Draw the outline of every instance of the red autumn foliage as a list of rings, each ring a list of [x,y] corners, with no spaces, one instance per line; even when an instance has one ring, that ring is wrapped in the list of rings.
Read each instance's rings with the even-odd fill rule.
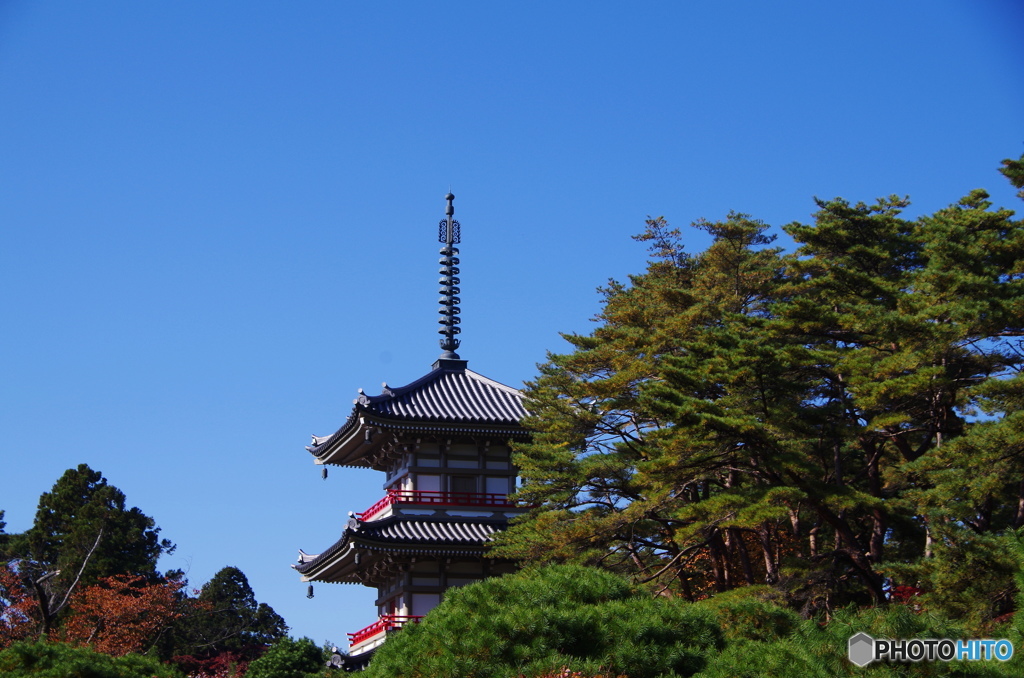
[[[37,629],[37,620],[33,615],[37,611],[35,597],[27,590],[19,577],[6,563],[0,566],[0,650],[17,641],[25,639],[32,635]]]
[[[902,604],[906,604],[910,603],[911,599],[922,594],[923,590],[917,587],[906,585],[895,586],[891,589],[889,597],[891,601]]]
[[[180,614],[178,592],[183,583],[165,580],[157,583],[149,583],[144,577],[133,575],[115,575],[102,579],[96,584],[74,594],[70,603],[71,613],[59,631],[66,642],[91,645],[96,651],[115,656],[146,652],[149,643]]]
[[[225,651],[211,657],[179,656],[172,657],[171,662],[191,678],[234,678],[244,675],[248,667],[249,661],[243,659],[237,654],[229,651]]]
[[[628,678],[627,676],[621,675],[613,677],[611,674],[603,674],[590,675],[584,674],[578,671],[573,671],[568,668],[564,668],[556,672],[549,672],[537,677],[538,678]],[[521,673],[519,678],[525,678],[525,676]]]

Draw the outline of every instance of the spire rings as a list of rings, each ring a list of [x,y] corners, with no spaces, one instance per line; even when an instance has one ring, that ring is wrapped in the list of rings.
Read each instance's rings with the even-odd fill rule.
[[[444,352],[441,358],[458,359],[458,355],[454,353],[461,343],[455,336],[461,332],[459,315],[461,311],[459,298],[460,288],[458,248],[453,245],[461,242],[461,225],[453,218],[454,210],[453,204],[454,194],[448,193],[445,197],[447,202],[446,217],[439,222],[438,239],[443,245],[440,250],[441,257],[438,262],[441,266],[439,273],[442,277],[438,281],[440,286],[439,315],[440,333],[445,337],[439,341]]]

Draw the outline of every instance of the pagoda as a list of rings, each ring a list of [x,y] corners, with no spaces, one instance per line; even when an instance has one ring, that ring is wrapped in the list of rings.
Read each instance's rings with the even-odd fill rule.
[[[527,415],[520,391],[473,372],[455,351],[460,345],[459,253],[460,225],[454,218],[453,195],[448,193],[445,219],[440,222],[440,294],[441,354],[428,373],[404,387],[392,388],[385,383],[381,395],[368,396],[360,388],[351,413],[335,434],[314,438],[308,449],[317,465],[347,467],[372,468],[385,474],[383,498],[361,513],[350,512],[340,539],[315,556],[301,551],[295,568],[304,582],[355,583],[378,589],[376,621],[349,636],[350,648],[344,663],[347,670],[362,668],[390,633],[421,618],[444,599],[445,590],[514,570],[513,562],[483,558],[487,543],[524,509],[508,498],[515,489],[517,471],[511,461],[510,442],[529,439],[520,421]]]

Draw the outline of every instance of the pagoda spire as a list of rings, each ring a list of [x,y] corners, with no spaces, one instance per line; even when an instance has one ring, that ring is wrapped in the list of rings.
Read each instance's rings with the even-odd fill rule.
[[[461,241],[460,223],[453,218],[454,212],[453,200],[455,196],[449,192],[445,197],[447,202],[446,217],[439,222],[439,242],[444,243],[440,250],[441,257],[439,261],[441,268],[439,272],[443,277],[439,280],[441,298],[439,312],[440,316],[439,323],[442,327],[438,332],[445,336],[439,342],[443,352],[439,358],[443,360],[460,360],[455,351],[462,342],[454,336],[460,333],[460,289],[458,248],[453,246]]]

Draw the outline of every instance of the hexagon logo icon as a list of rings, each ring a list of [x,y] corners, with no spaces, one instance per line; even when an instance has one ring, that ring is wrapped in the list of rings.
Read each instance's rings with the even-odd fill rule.
[[[863,667],[873,661],[874,655],[874,639],[864,632],[860,632],[850,638],[848,642],[848,655],[850,662],[859,667]]]

